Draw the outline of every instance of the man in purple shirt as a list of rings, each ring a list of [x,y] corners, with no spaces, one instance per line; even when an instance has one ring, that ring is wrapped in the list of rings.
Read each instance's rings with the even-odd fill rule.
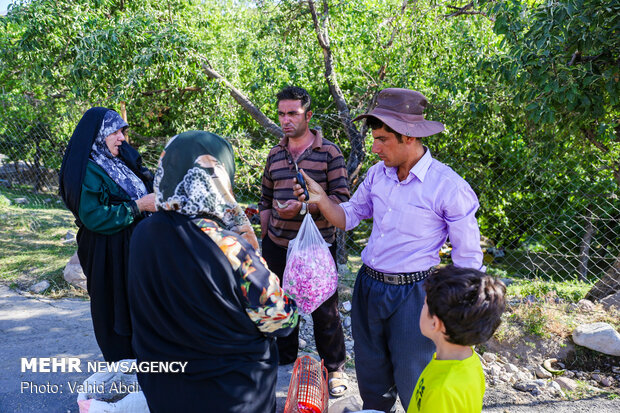
[[[324,217],[337,228],[351,230],[363,219],[373,218],[373,227],[368,243],[362,254],[363,265],[356,280],[353,296],[352,321],[357,379],[364,409],[374,409],[387,412],[394,411],[397,394],[406,410],[418,378],[434,352],[434,344],[421,334],[418,323],[425,296],[422,280],[429,274],[432,267],[440,263],[439,250],[448,237],[452,245],[452,259],[455,266],[483,269],[479,230],[475,215],[479,206],[476,195],[467,183],[449,167],[434,159],[420,139],[444,131],[443,123],[424,120],[423,112],[428,100],[421,93],[405,89],[389,88],[379,92],[376,108],[354,120],[366,118],[374,139],[372,150],[382,160],[369,169],[365,178],[349,202],[337,204],[328,198],[320,186],[304,174],[310,195],[308,202],[317,204]],[[304,201],[303,190],[295,184],[295,195]]]

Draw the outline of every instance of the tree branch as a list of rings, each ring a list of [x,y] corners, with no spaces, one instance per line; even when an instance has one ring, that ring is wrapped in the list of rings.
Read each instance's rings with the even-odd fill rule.
[[[136,142],[136,138],[143,142],[158,142],[164,144],[172,137],[170,136],[146,136],[140,134],[130,127],[128,133],[132,136],[132,140],[131,145],[139,149]]]
[[[277,138],[281,138],[283,134],[281,128],[272,121],[245,96],[242,92],[237,89],[221,75],[211,67],[207,59],[203,57],[198,57],[202,62],[202,68],[209,78],[218,81],[228,89],[231,95],[248,114],[271,134]]]
[[[572,56],[570,60],[567,64],[567,66],[572,66],[579,57],[580,56],[580,52],[578,51],[576,51]]]
[[[198,92],[202,91],[202,87],[186,87],[184,88],[173,88],[154,90],[153,91],[139,92],[144,96],[151,96],[156,94],[172,92],[177,91],[182,93],[187,92]]]
[[[591,129],[582,129],[582,131],[585,135],[588,140],[596,147],[600,150],[605,153],[609,152],[609,148],[605,145],[598,141],[594,135],[594,134]]]
[[[339,119],[343,127],[351,145],[351,150],[349,158],[347,162],[347,168],[349,183],[354,180],[359,172],[360,166],[365,157],[364,146],[364,138],[353,124],[348,106],[345,98],[339,86],[338,81],[333,69],[333,59],[329,39],[328,32],[329,10],[327,0],[323,0],[323,14],[321,23],[313,0],[307,1],[312,18],[316,34],[324,56],[324,65],[325,69],[324,74],[330,93],[338,111]]]
[[[375,86],[379,88],[386,75],[389,61],[385,61],[382,65],[379,70],[377,76],[378,81],[375,81]],[[398,20],[403,17],[408,6],[408,0],[404,0],[401,6],[399,15],[388,19],[390,22],[393,21]],[[385,45],[381,45],[384,49],[388,50],[392,47],[393,41],[399,30],[398,26],[395,25],[392,32],[390,39]],[[378,94],[378,90],[373,96],[369,103],[365,112],[364,113],[369,112],[375,105]],[[364,120],[361,127],[360,132],[362,137],[366,136],[368,130],[368,126],[366,121]],[[378,41],[378,35],[377,38]]]
[[[447,5],[448,8],[455,10],[455,12],[450,14],[443,15],[444,18],[449,18],[458,16],[463,15],[481,15],[485,17],[494,22],[496,20],[492,17],[488,16],[485,12],[474,10],[469,9],[473,9],[474,3],[473,1],[462,7],[457,6]]]
[[[313,0],[308,0],[309,11],[310,10],[318,40],[321,47],[324,51],[328,50],[331,55],[329,39],[326,35],[327,34],[325,30],[327,26],[325,22],[328,18],[326,16],[321,24],[319,21],[315,5]],[[326,6],[326,4],[323,5]]]
[[[68,50],[69,46],[69,42],[67,42],[63,50],[56,58],[51,67],[57,67],[61,59],[64,57]]]
[[[248,151],[240,150],[243,144],[239,138],[232,136],[234,137],[229,137],[230,141],[234,144],[233,147],[235,150],[236,157],[241,160],[243,164],[248,165],[258,170],[263,169],[265,165],[265,161],[260,154],[260,152],[253,150]]]
[[[403,16],[408,5],[408,0],[404,0],[400,8],[400,12],[398,16],[393,16],[379,24],[379,29],[384,25],[391,23],[398,20]],[[394,25],[389,41],[386,43],[380,46],[385,49],[389,49],[392,45],[395,37],[399,30],[397,26]],[[377,43],[379,43],[379,34],[377,31]]]
[[[605,55],[605,53],[601,53],[597,55],[593,56],[583,56],[582,57],[581,52],[577,51],[572,55],[571,59],[567,64],[567,66],[571,66],[575,64],[581,64],[589,62],[594,61]]]

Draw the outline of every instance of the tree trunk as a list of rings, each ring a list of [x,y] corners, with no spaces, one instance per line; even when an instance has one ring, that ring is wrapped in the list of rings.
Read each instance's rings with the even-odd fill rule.
[[[17,184],[22,184],[21,177],[22,175],[19,169],[19,161],[15,160],[14,162],[13,160],[13,169],[14,173],[13,174],[9,174],[11,187],[12,185],[13,187],[13,181],[17,182]]]
[[[126,103],[125,101],[121,101],[120,104],[120,115],[123,120],[128,123],[127,118]],[[131,144],[130,137],[127,130],[125,138],[128,144]]]
[[[312,18],[318,42],[322,50],[324,58],[324,74],[330,93],[338,111],[339,119],[351,145],[351,150],[349,158],[347,162],[347,171],[350,186],[356,178],[360,170],[365,157],[364,142],[364,137],[360,133],[353,123],[347,103],[343,93],[340,89],[336,74],[333,69],[333,60],[328,29],[329,25],[329,10],[327,2],[323,0],[323,13],[320,19],[313,0],[308,0],[308,5]]]
[[[620,291],[620,253],[616,258],[616,259],[614,264],[600,280],[595,283],[595,284],[587,294],[585,298],[593,301],[601,299],[616,292]],[[610,148],[596,140],[594,130],[592,129],[582,129],[586,137],[593,145],[604,153],[608,153]],[[613,173],[616,183],[620,188],[620,162],[616,161],[610,167]],[[616,129],[616,135],[620,134],[620,129]]]
[[[126,123],[127,121],[126,102],[122,101],[121,101],[120,104],[120,114],[122,118]]]
[[[360,130],[353,124],[347,101],[339,85],[337,76],[334,68],[329,32],[329,6],[327,0],[322,0],[322,11],[318,11],[314,0],[307,0],[308,8],[311,15],[318,42],[324,57],[324,76],[331,96],[337,109],[340,122],[349,141],[351,148],[346,167],[348,175],[348,181],[351,188],[355,187],[359,182],[361,168],[366,156],[364,143],[367,130],[367,125],[363,124]],[[245,96],[216,71],[212,67],[206,58],[201,56],[203,70],[209,78],[217,80],[229,90],[233,98],[262,126],[274,136],[282,137],[282,130],[268,118]],[[337,260],[340,264],[347,263],[346,236],[343,231],[337,230]],[[408,0],[403,0],[396,16],[385,21],[389,23],[404,17],[408,5]],[[394,24],[390,39],[386,44],[380,46],[387,50],[392,47],[393,41],[400,29],[400,25]],[[385,61],[381,66],[377,78],[380,82],[384,79],[389,62]],[[373,108],[376,98],[376,92],[369,103],[368,110]],[[379,87],[376,83],[373,87]]]
[[[614,264],[600,280],[596,282],[589,292],[586,294],[585,298],[592,301],[596,301],[614,293],[620,291],[620,253],[616,258],[616,259]]]
[[[594,230],[594,226],[592,222],[592,216],[591,207],[589,206],[587,211],[586,220],[585,232],[580,249],[580,259],[578,273],[579,271],[579,279],[585,282],[587,279],[589,257],[589,253]]]

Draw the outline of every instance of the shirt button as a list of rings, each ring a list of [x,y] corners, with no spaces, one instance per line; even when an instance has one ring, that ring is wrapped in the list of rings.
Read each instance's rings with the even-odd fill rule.
[[[370,261],[374,263],[375,261],[375,259],[373,259]]]
[[[381,234],[381,237],[384,237],[384,234]]]
[[[390,208],[388,208],[388,212],[391,212],[393,210]]]

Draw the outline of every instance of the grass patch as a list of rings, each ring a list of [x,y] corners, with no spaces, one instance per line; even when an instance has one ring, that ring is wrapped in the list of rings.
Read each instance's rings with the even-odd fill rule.
[[[520,319],[523,325],[523,328],[526,334],[542,337],[547,337],[549,334],[546,327],[550,318],[547,311],[541,306],[533,305],[529,306],[522,306],[510,316],[516,319]]]
[[[502,323],[496,331],[493,336],[499,344],[509,343],[513,341],[517,337],[521,334],[521,330],[520,326],[510,320],[504,315]]]
[[[514,296],[507,296],[507,309],[502,316],[502,323],[494,334],[492,339],[485,344],[485,348],[493,352],[504,353],[532,364],[539,362],[536,358],[560,357],[567,368],[573,370],[610,372],[613,365],[617,365],[617,357],[612,357],[574,345],[571,336],[576,327],[583,324],[599,322],[607,323],[617,330],[620,328],[620,311],[614,308],[606,309],[598,302],[592,307],[584,307],[584,304],[567,303],[546,297],[534,302],[526,301]]]
[[[541,338],[567,339],[578,325],[586,323],[603,322],[608,323],[616,329],[620,328],[620,313],[615,310],[605,310],[601,304],[596,304],[594,311],[583,311],[573,303],[558,303],[554,301],[541,301],[533,303],[523,303],[510,298],[506,311],[502,317],[502,323],[494,335],[498,342],[512,341],[524,336],[531,336]]]
[[[507,287],[507,295],[515,296],[521,298],[532,296],[540,300],[547,300],[558,298],[564,301],[576,303],[584,297],[591,288],[592,284],[575,280],[561,281],[562,282],[539,279],[530,280],[518,279]]]
[[[36,282],[47,280],[51,286],[45,293],[56,297],[71,295],[84,295],[64,281],[63,276],[64,267],[77,248],[75,244],[66,245],[62,243],[67,231],[77,232],[72,214],[65,209],[45,207],[39,208],[31,206],[25,207],[9,205],[3,195],[0,195],[0,282],[15,288],[25,289]]]
[[[25,199],[25,203],[20,203],[19,207],[27,209],[32,209],[51,208],[60,209],[64,208],[64,204],[56,192],[47,192],[33,193],[31,187],[15,185],[11,188],[0,188],[0,206],[16,205],[19,198]]]

